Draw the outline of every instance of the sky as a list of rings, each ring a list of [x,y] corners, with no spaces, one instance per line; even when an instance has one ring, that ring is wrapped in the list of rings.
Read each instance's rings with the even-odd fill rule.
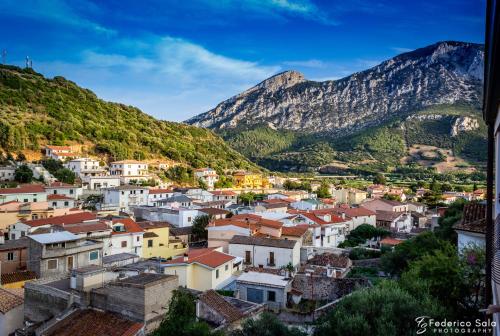
[[[484,31],[485,0],[207,0],[110,0],[102,1],[80,0],[0,0],[0,49],[5,50],[7,63],[24,67],[26,55],[32,59],[34,69],[48,77],[61,75],[94,92],[103,99],[136,106],[159,119],[181,121],[209,110],[222,101],[277,73],[287,70],[298,70],[311,80],[334,80],[371,67],[398,54],[445,40],[453,40],[483,43]]]

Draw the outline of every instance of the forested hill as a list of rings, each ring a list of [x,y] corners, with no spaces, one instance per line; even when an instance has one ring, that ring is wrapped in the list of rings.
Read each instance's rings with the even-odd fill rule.
[[[12,66],[0,66],[0,149],[6,152],[17,152],[25,150],[39,151],[44,144],[85,144],[91,154],[98,154],[115,160],[130,158],[141,159],[166,158],[186,164],[192,167],[210,166],[218,169],[229,168],[259,169],[258,167],[231,148],[218,136],[209,130],[183,124],[158,120],[131,106],[103,101],[89,90],[82,88],[60,76],[49,79],[31,69],[23,69]]]

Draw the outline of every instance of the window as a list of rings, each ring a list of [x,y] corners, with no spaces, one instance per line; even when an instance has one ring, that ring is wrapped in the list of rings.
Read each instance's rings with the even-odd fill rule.
[[[140,236],[137,236],[136,239],[137,242],[141,241],[140,240]]]
[[[187,219],[188,222],[191,222],[191,219],[193,218],[189,217]]]
[[[246,264],[250,264],[251,262],[251,251],[245,251],[245,262]]]
[[[26,203],[30,200],[27,199],[23,199],[23,202]]]
[[[153,247],[153,240],[151,239],[149,240],[148,241],[148,247]]]
[[[226,264],[225,267],[225,271],[228,271],[229,267],[230,266]]]
[[[124,248],[128,247],[127,246],[127,241],[122,241],[121,243],[121,247]]]
[[[12,252],[8,252],[7,256],[7,260],[11,261],[14,260],[14,253]]]
[[[70,194],[73,194],[74,192],[73,188],[72,190],[71,188],[69,191]]]
[[[90,261],[97,260],[99,257],[99,251],[91,251],[89,254],[89,259]]]
[[[52,270],[53,270],[57,269],[58,265],[58,260],[56,259],[51,259],[47,261],[47,269]]]
[[[269,252],[269,265],[273,265],[275,264],[274,253],[275,252]]]
[[[219,277],[219,271],[217,268],[216,273],[216,279],[220,278]]]
[[[37,198],[35,198],[34,197],[33,202],[37,202]]]
[[[57,202],[52,202],[52,206],[55,207],[57,206]]]
[[[53,194],[57,194],[57,190],[53,190]]]
[[[64,204],[64,206],[69,206],[69,202],[67,201],[65,201]]]
[[[268,294],[267,297],[267,301],[274,302],[276,301],[276,292],[274,291],[268,291],[267,294]]]

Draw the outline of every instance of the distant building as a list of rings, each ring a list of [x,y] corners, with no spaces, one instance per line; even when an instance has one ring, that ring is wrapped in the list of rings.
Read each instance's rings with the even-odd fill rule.
[[[373,199],[375,200],[370,200],[363,203],[359,205],[364,208],[368,209],[372,211],[376,211],[383,210],[381,211],[400,212],[409,212],[409,205],[398,201],[382,199]]]
[[[263,178],[261,174],[241,171],[233,174],[234,184],[234,188],[241,189],[258,189],[265,188],[269,185],[268,181]]]
[[[485,237],[486,231],[486,204],[480,203],[469,203],[464,206],[462,218],[458,223],[453,226],[458,236],[457,243],[459,252],[466,247],[474,245],[480,247],[484,247],[486,243]]]
[[[65,167],[73,172],[83,181],[90,177],[102,176],[106,174],[106,169],[102,166],[101,166],[99,161],[89,158],[77,158],[67,161],[64,165]]]
[[[336,199],[337,203],[349,204],[350,205],[359,204],[364,201],[367,197],[367,192],[360,190],[352,188],[344,189],[345,188],[338,189],[332,188],[331,191],[332,197]]]
[[[55,195],[62,195],[76,199],[80,198],[83,193],[83,190],[81,186],[73,185],[60,182],[53,182],[46,186],[45,189],[48,195],[52,194]]]
[[[15,178],[15,173],[16,167],[11,165],[3,165],[1,166],[0,167],[0,182],[4,182],[13,181]]]
[[[130,211],[130,206],[135,206],[146,205],[148,201],[149,188],[140,186],[132,185],[122,185],[116,187],[108,188],[104,190],[104,194],[103,203],[101,207],[103,209],[114,209],[126,212]]]
[[[110,167],[110,174],[114,176],[120,176],[122,183],[126,184],[132,181],[142,181],[149,180],[151,177],[148,170],[148,164],[144,162],[133,160],[124,160],[120,161],[111,162]]]
[[[23,202],[21,203],[36,202],[42,202],[47,201],[47,193],[43,185],[35,184],[27,184],[12,188],[0,188],[0,204],[12,201]]]
[[[197,179],[201,180],[207,185],[208,189],[212,189],[214,188],[214,184],[218,181],[218,176],[215,170],[210,168],[201,168],[199,169],[195,169],[194,174]]]
[[[60,161],[65,161],[71,158],[76,158],[78,154],[74,152],[71,146],[58,146],[48,145],[46,146],[45,147],[45,156],[52,159]]]

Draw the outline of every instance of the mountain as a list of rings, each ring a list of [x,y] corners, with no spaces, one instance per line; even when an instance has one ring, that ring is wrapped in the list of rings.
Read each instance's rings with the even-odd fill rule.
[[[484,53],[482,45],[457,42],[442,42],[420,49],[399,55],[368,70],[354,74],[339,80],[319,82],[305,80],[303,75],[295,71],[288,71],[275,75],[252,88],[221,103],[212,110],[185,121],[189,124],[215,129],[231,128],[265,122],[272,128],[290,130],[297,130],[316,133],[342,133],[356,131],[370,125],[378,124],[395,116],[406,116],[417,110],[440,104],[464,103],[479,107],[482,87]]]
[[[0,151],[16,153],[20,151],[37,155],[44,144],[59,144],[82,145],[89,154],[94,154],[111,159],[162,159],[181,163],[194,168],[208,166],[221,170],[238,168],[258,170],[259,168],[227,145],[221,138],[209,130],[183,124],[158,120],[131,106],[103,101],[89,90],[79,87],[74,83],[61,77],[46,78],[31,69],[23,69],[12,66],[0,66]]]
[[[377,170],[389,165],[395,166],[409,161],[421,161],[412,146],[423,145],[437,147],[430,150],[436,152],[451,150],[447,155],[453,162],[456,155],[462,155],[470,163],[475,164],[483,159],[484,125],[480,116],[482,89],[484,51],[482,45],[470,43],[447,41],[396,56],[372,68],[338,80],[320,82],[310,81],[297,71],[288,71],[278,74],[243,92],[219,104],[214,109],[185,121],[189,124],[213,129],[235,148],[256,162],[270,169],[304,171],[323,169],[333,162],[339,166],[358,167],[362,161]]]

